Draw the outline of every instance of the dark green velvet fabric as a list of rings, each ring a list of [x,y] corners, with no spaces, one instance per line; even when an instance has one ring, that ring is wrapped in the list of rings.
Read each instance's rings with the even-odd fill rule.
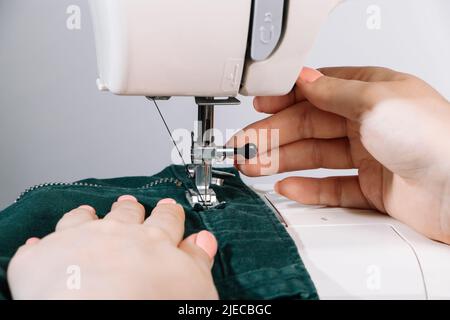
[[[192,210],[185,196],[186,189],[192,182],[187,178],[183,167],[172,165],[153,177],[134,177],[103,180],[89,179],[80,182],[94,184],[98,186],[74,185],[58,185],[41,187],[27,193],[14,204],[0,213],[0,298],[10,298],[6,280],[6,269],[9,261],[17,249],[21,245],[30,237],[43,237],[52,232],[57,222],[64,213],[83,204],[87,204],[95,207],[100,218],[108,212],[112,204],[120,195],[129,194],[134,195],[145,207],[149,214],[160,198],[172,197],[186,209],[186,236],[204,229],[211,231],[218,238],[219,248],[213,269],[214,280],[222,299],[317,299],[317,294],[313,284],[298,254],[295,244],[269,207],[252,191],[243,183],[234,169],[226,169],[236,174],[236,177],[226,179],[224,186],[214,188],[220,200],[228,202],[224,208],[201,211]]]

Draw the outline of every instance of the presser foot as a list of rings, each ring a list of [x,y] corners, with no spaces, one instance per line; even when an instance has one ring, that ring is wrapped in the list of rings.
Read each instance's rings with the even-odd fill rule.
[[[186,193],[186,197],[193,208],[211,209],[219,207],[225,203],[218,201],[215,191],[211,187],[207,188],[208,192],[204,192],[206,188],[202,186],[206,184],[209,186],[213,185],[218,186],[223,186],[225,179],[228,177],[234,176],[234,174],[213,169],[209,166],[207,171],[208,175],[204,175],[204,167],[197,165],[188,165],[187,168],[188,176],[196,186],[195,188],[190,188]]]
[[[202,193],[201,195],[196,191],[192,189],[188,189],[190,190],[186,192],[186,197],[193,208],[197,208],[205,210],[219,208],[224,207],[226,203],[218,201],[217,197],[215,193],[211,188],[208,193],[204,194]]]

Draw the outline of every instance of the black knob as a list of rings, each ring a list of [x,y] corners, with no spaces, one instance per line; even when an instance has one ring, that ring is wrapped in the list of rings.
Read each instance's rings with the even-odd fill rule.
[[[250,159],[255,158],[258,152],[257,147],[256,145],[252,143],[249,143],[244,146],[240,148],[235,148],[234,151],[235,155],[240,155],[244,157],[246,158],[244,159]]]

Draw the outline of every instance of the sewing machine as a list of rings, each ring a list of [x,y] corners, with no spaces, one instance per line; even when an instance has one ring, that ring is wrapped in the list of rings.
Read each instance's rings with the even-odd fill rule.
[[[215,145],[213,136],[214,120],[214,106],[239,105],[238,94],[253,96],[260,95],[282,95],[288,93],[294,85],[306,56],[321,25],[338,0],[187,0],[90,0],[95,32],[99,72],[98,89],[121,95],[132,95],[145,96],[154,102],[173,96],[194,96],[198,109],[198,129],[192,140],[191,163],[188,170],[196,185],[187,195],[192,204],[210,208],[220,204],[211,186],[212,182],[221,184],[223,172],[212,170],[213,161],[241,154],[248,159],[256,155],[256,146],[249,144],[241,148],[230,148]]]
[[[213,168],[214,161],[240,154],[250,159],[257,153],[254,144],[238,149],[215,145],[212,130],[214,126],[214,106],[239,104],[238,94],[249,96],[269,96],[286,94],[292,89],[315,38],[329,13],[342,0],[90,0],[95,32],[99,73],[98,88],[119,95],[134,95],[147,97],[157,106],[157,101],[174,96],[193,96],[198,107],[198,128],[192,139],[191,160],[186,172],[193,180],[195,187],[186,194],[192,205],[199,205],[207,209],[221,204],[210,185],[223,183],[223,173]],[[257,190],[278,216],[292,236],[322,298],[450,298],[450,249],[445,245],[428,240],[401,223],[386,216],[366,211],[309,207],[302,206],[275,195],[269,186]]]

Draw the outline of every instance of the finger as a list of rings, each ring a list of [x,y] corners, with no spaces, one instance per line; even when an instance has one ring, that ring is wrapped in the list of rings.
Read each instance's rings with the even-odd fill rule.
[[[312,139],[302,140],[280,147],[277,151],[273,150],[270,155],[267,154],[259,155],[256,164],[246,163],[237,165],[238,169],[246,175],[252,177],[264,175],[271,175],[279,173],[302,170],[322,168],[333,169],[349,169],[356,168],[352,160],[350,145],[348,139],[343,138],[341,139]]]
[[[41,240],[40,239],[36,237],[34,237],[27,239],[27,241],[25,243],[25,245],[32,245],[37,243]]]
[[[296,85],[291,92],[285,95],[279,96],[255,97],[253,104],[256,111],[265,113],[270,114],[274,114],[284,109],[297,103],[305,100],[305,98]],[[319,71],[311,68],[306,67],[302,69],[299,77],[306,81],[310,82],[314,81],[322,75]]]
[[[277,183],[275,187],[276,192],[292,200],[309,205],[321,205],[333,207],[344,207],[366,209],[373,209],[373,208],[362,193],[357,175],[347,177],[313,178],[293,177],[287,178]]]
[[[183,237],[184,233],[184,229],[185,215],[183,207],[175,202],[175,200],[171,199],[164,199],[158,203],[152,212],[149,218],[147,218],[144,224],[150,227],[154,230],[162,231],[162,236],[170,241],[174,244],[178,246]]]
[[[142,224],[145,218],[145,209],[137,200],[134,196],[126,195],[118,198],[117,202],[113,203],[111,210],[104,218],[106,220],[112,220],[124,223],[133,224]]]
[[[56,226],[55,230],[60,231],[75,227],[83,224],[88,222],[97,220],[98,218],[96,214],[95,209],[90,206],[83,205],[65,214],[59,221]]]
[[[329,139],[345,137],[347,133],[346,119],[333,113],[323,111],[315,107],[308,102],[303,102],[282,110],[276,114],[248,126],[240,132],[232,139],[234,146],[241,147],[247,143],[253,143],[257,145],[259,154],[264,153],[273,148],[284,145],[303,139],[315,138],[324,139]]]
[[[385,93],[383,86],[376,83],[370,83],[357,80],[347,80],[324,76],[313,82],[305,82],[300,79],[299,88],[308,100],[311,103],[319,109],[339,115],[351,120],[357,121],[361,119],[364,114],[375,106]]]
[[[200,233],[191,235],[180,243],[179,248],[188,254],[193,258],[200,264],[206,266],[204,267],[208,269],[212,268],[215,256],[218,248],[217,241],[213,234],[207,231],[201,231]]]
[[[367,82],[390,81],[400,80],[406,78],[407,75],[387,68],[379,67],[328,67],[324,68],[320,68],[319,71],[326,76],[331,77],[348,80],[357,80]]]
[[[318,70],[325,75],[312,81],[307,79],[300,78],[297,83],[298,89],[304,97],[314,105],[320,109],[340,115],[352,120],[360,120],[362,115],[374,107],[381,99],[389,94],[382,82],[391,81],[397,81],[409,79],[410,75],[394,71],[390,69],[377,67],[335,67],[333,68],[323,68]]]
[[[269,114],[274,114],[300,101],[300,99],[296,96],[299,92],[295,86],[290,93],[282,96],[270,96],[262,97],[262,96],[254,98],[253,103],[254,109],[258,112]]]

